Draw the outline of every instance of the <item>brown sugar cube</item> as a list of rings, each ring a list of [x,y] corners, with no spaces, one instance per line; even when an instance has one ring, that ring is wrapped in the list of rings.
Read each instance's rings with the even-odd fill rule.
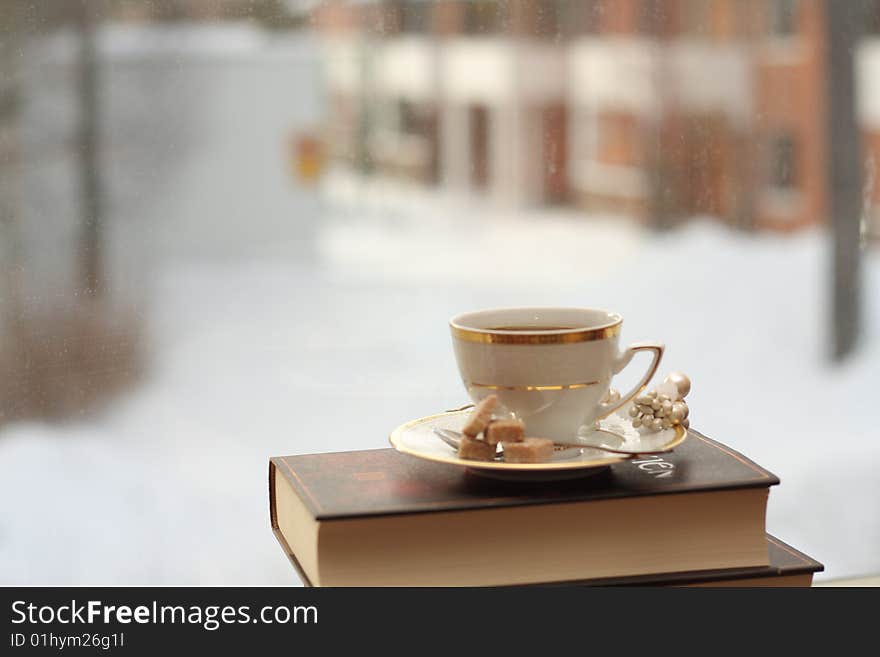
[[[496,452],[496,446],[466,435],[463,435],[459,444],[458,455],[460,458],[473,460],[488,461],[493,460]]]
[[[538,438],[526,438],[520,442],[503,442],[502,444],[504,455],[504,461],[512,463],[535,463],[549,461],[553,454],[553,441],[548,439]]]
[[[523,440],[524,436],[524,423],[520,420],[494,420],[489,423],[484,432],[484,437],[486,442],[493,445],[503,442],[519,442]]]
[[[462,433],[471,437],[476,437],[483,431],[491,419],[493,411],[497,403],[497,396],[493,394],[486,397],[477,404],[468,420],[462,429]]]

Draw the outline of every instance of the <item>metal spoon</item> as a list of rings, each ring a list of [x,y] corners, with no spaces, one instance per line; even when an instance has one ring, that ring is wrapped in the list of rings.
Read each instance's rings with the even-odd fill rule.
[[[593,448],[612,453],[628,455],[655,454],[672,451],[668,448],[649,450],[627,450],[604,445],[578,442],[566,443],[554,442],[554,449],[557,453],[564,450],[579,448]],[[436,427],[432,431],[447,444],[457,450],[462,437],[461,433],[453,430]],[[598,428],[592,433],[607,433],[616,437],[617,435]]]

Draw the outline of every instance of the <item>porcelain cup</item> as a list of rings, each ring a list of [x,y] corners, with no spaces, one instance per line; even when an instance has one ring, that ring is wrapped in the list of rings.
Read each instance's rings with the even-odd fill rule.
[[[634,343],[621,350],[618,345],[623,319],[619,313],[593,308],[553,307],[519,307],[483,310],[459,314],[449,320],[455,355],[462,380],[472,401],[476,403],[490,394],[497,394],[503,412],[508,412],[525,423],[527,435],[563,441],[572,439],[583,427],[592,427],[602,418],[621,408],[644,389],[657,370],[664,351],[664,344],[654,341]],[[639,351],[649,351],[652,357],[646,372],[632,389],[618,399],[606,400],[613,376],[623,370]]]

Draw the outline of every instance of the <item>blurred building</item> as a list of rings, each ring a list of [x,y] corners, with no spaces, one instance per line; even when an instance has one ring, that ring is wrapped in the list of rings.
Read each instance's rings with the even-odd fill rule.
[[[824,22],[821,0],[329,0],[314,10],[314,21],[323,38],[329,105],[326,136],[332,161],[364,175],[394,177],[480,194],[521,205],[565,203],[588,210],[633,215],[662,226],[706,213],[745,228],[792,230],[824,221],[826,148]],[[880,97],[863,111],[869,155],[880,150]],[[869,39],[859,51],[860,70],[880,65],[880,45],[874,57]]]

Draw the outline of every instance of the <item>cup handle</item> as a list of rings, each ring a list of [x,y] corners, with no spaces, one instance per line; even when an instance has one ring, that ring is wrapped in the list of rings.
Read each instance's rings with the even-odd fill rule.
[[[651,351],[653,355],[652,360],[646,373],[642,378],[627,394],[622,396],[618,402],[603,406],[602,414],[596,419],[600,419],[610,415],[621,408],[637,395],[643,391],[654,375],[658,368],[665,349],[665,344],[657,342],[640,342],[631,344],[620,354],[613,367],[613,374],[617,374],[629,364],[635,354],[640,351]]]

